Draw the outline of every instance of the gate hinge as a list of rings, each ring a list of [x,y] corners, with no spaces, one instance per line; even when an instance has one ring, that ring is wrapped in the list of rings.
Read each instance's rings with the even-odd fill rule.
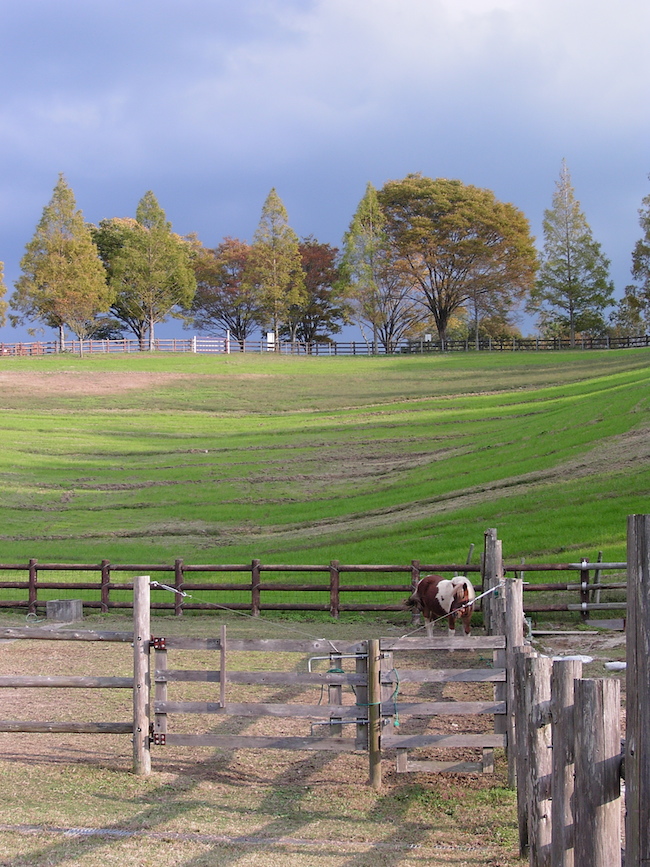
[[[154,723],[151,723],[149,730],[149,740],[150,744],[161,746],[166,746],[166,734],[161,732],[154,732]]]
[[[151,642],[155,650],[162,651],[166,650],[166,637],[157,637],[151,636]]]

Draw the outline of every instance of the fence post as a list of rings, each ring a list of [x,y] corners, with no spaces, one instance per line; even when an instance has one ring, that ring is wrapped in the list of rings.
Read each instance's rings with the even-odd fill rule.
[[[380,790],[382,785],[380,740],[381,732],[381,696],[380,673],[380,644],[378,639],[369,639],[367,643],[368,655],[368,736],[370,782],[374,790]]]
[[[261,561],[258,559],[253,559],[251,566],[251,614],[256,617],[260,615],[260,602],[261,596],[259,587],[261,579],[260,571]]]
[[[650,515],[628,515],[627,534],[627,601],[626,641],[627,647],[626,688],[626,740],[625,763],[626,793],[626,863],[630,865],[650,865],[650,688],[650,632],[648,628],[650,621]]]
[[[149,659],[150,633],[150,576],[138,576],[133,579],[133,662],[134,666],[133,687],[133,772],[138,775],[148,775],[151,771],[151,761],[149,733],[150,713],[150,682]]]
[[[515,687],[514,661],[516,648],[523,646],[524,640],[523,582],[519,579],[506,579],[504,596],[505,602],[506,667],[507,737],[508,783],[510,788],[515,787],[516,777],[517,736],[516,725]]]
[[[411,592],[414,592],[420,579],[420,560],[411,560]],[[420,615],[414,608],[411,617],[412,626],[420,622]]]
[[[575,715],[576,721],[575,760],[575,864],[594,867],[621,867],[620,753],[620,684],[617,678],[580,679],[575,682]],[[640,866],[648,861],[627,859],[627,864]]]
[[[37,599],[37,559],[29,559],[28,584],[28,611],[31,615],[36,613]]]
[[[174,595],[174,612],[175,616],[182,616],[183,612],[182,605],[183,596],[181,594],[184,579],[183,566],[183,559],[176,559],[174,568],[175,576],[174,587],[177,592]]]
[[[108,612],[109,608],[110,561],[104,558],[101,562],[101,609],[102,613]]]
[[[575,830],[573,806],[574,800],[574,741],[575,737],[574,688],[574,680],[582,678],[582,662],[578,660],[555,660],[552,665],[551,688],[551,710],[552,750],[551,813],[552,819],[551,858],[553,867],[573,867]]]
[[[528,733],[529,773],[530,787],[528,791],[529,797],[528,831],[530,867],[552,867],[550,859],[551,831],[551,806],[550,799],[552,763],[550,713],[552,659],[545,657],[525,658],[524,666],[526,675],[525,689],[526,701],[526,712],[525,716],[528,720]]]
[[[498,585],[503,575],[502,546],[497,537],[497,529],[488,529],[485,533],[482,578],[482,592],[485,593]],[[482,599],[482,606],[485,630],[488,635],[503,634],[504,629],[503,622],[503,611],[500,603],[495,603],[493,594],[489,593]]]
[[[337,620],[339,616],[340,607],[339,591],[340,583],[339,560],[330,560],[330,615]]]
[[[528,850],[528,820],[530,800],[529,760],[527,739],[528,733],[528,719],[526,715],[526,680],[525,659],[533,652],[531,645],[523,645],[514,648],[513,669],[511,673],[514,680],[515,723],[516,737],[516,759],[517,813],[519,837],[519,848],[521,857],[525,856]]]

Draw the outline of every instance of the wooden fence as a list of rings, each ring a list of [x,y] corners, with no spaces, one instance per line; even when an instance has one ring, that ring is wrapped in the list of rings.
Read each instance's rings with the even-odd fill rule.
[[[261,353],[273,352],[285,355],[325,357],[338,356],[359,356],[484,351],[493,352],[583,350],[602,350],[628,348],[646,348],[650,346],[650,335],[625,336],[579,337],[572,346],[570,338],[525,338],[519,337],[482,339],[478,344],[472,339],[449,339],[442,343],[438,340],[401,340],[386,346],[378,343],[374,345],[369,341],[323,341],[319,342],[281,341],[275,344],[266,340],[237,340],[229,334],[219,337],[156,338],[153,342],[153,351],[168,353],[228,354],[234,352]],[[8,342],[0,343],[0,356],[36,356],[54,354],[64,351],[79,354],[135,353],[150,350],[149,340],[124,338],[115,340],[68,340],[62,348],[58,341]]]
[[[542,573],[568,573],[562,582],[524,583],[524,605],[526,613],[549,612],[580,612],[585,620],[591,611],[626,610],[626,601],[601,602],[601,591],[625,592],[626,581],[603,581],[604,572],[626,572],[626,562],[593,562],[583,559],[576,563],[554,564],[503,564],[500,554],[495,554],[496,530],[487,533],[482,564],[424,564],[415,559],[408,565],[348,565],[335,560],[323,565],[285,565],[263,564],[258,558],[247,564],[225,565],[190,565],[177,558],[173,564],[114,564],[106,560],[93,564],[40,563],[34,558],[23,564],[0,564],[0,608],[25,609],[31,614],[45,609],[47,600],[55,598],[59,590],[69,595],[83,593],[83,607],[103,611],[132,608],[133,580],[117,581],[115,577],[126,572],[154,574],[164,589],[156,591],[152,609],[173,611],[180,616],[185,611],[205,611],[225,609],[249,612],[255,616],[264,611],[322,611],[337,619],[342,612],[383,612],[403,610],[403,600],[422,575],[430,573],[473,575],[477,592],[504,575],[525,576]],[[97,573],[97,580],[53,580],[49,576],[57,572]],[[370,583],[367,578],[382,574],[391,577],[383,584]],[[25,573],[20,579],[4,580],[9,572]],[[562,601],[549,601],[550,596],[562,594]],[[306,601],[315,595],[322,594],[318,602]],[[231,580],[213,580],[224,576]]]

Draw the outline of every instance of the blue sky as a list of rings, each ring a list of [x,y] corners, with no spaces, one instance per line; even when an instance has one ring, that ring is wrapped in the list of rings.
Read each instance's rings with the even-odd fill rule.
[[[87,220],[132,215],[144,192],[153,190],[177,233],[195,232],[210,247],[229,235],[251,240],[266,194],[275,186],[296,232],[338,246],[369,180],[377,186],[412,172],[454,178],[489,189],[524,210],[540,243],[543,211],[548,207],[565,157],[576,193],[597,240],[610,260],[618,296],[629,281],[630,253],[641,233],[637,211],[650,188],[650,51],[650,4],[645,0],[357,0],[23,0],[0,0],[0,72],[4,86],[0,112],[0,252],[9,291],[19,274],[19,262],[59,175],[63,171]],[[18,340],[22,334],[9,326],[0,329],[0,341]]]

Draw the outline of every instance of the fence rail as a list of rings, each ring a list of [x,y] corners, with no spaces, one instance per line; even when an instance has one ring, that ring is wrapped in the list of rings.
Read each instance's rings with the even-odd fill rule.
[[[283,341],[272,343],[265,340],[238,340],[227,334],[221,337],[156,338],[151,342],[127,338],[116,340],[69,340],[63,345],[58,341],[6,342],[0,343],[0,356],[38,356],[67,352],[79,354],[135,353],[152,350],[157,352],[202,354],[259,353],[273,352],[285,355],[326,356],[359,356],[405,354],[432,354],[444,352],[486,351],[491,352],[580,350],[599,350],[650,347],[650,334],[625,337],[581,337],[572,344],[569,338],[519,338],[475,340],[463,339],[441,341],[409,340],[398,341],[388,347],[365,341],[350,341],[346,342],[326,341],[319,342]]]
[[[343,564],[335,560],[328,564],[292,565],[264,564],[256,558],[247,564],[186,564],[180,559],[168,565],[114,564],[107,560],[92,564],[41,563],[31,559],[23,564],[0,564],[0,609],[27,609],[30,614],[45,609],[48,600],[57,598],[55,591],[81,596],[85,607],[103,611],[132,608],[133,580],[115,581],[117,573],[152,574],[154,578],[152,609],[173,611],[180,616],[185,611],[235,610],[249,612],[255,616],[264,611],[325,611],[335,618],[344,612],[386,612],[403,610],[404,595],[410,593],[422,574],[470,574],[479,593],[486,581],[480,564],[424,564],[414,559],[409,565]],[[626,562],[592,562],[582,559],[576,563],[554,564],[503,564],[503,574],[524,578],[529,574],[565,572],[568,576],[562,582],[524,582],[526,613],[579,611],[586,620],[590,611],[626,610],[626,600],[601,601],[601,591],[613,591],[622,598],[627,582],[620,580],[604,581],[602,575],[608,571],[626,573]],[[97,580],[42,580],[42,574],[57,572],[99,573]],[[371,583],[372,576],[384,574],[393,578],[380,583]],[[22,579],[6,580],[7,572],[27,573]],[[564,594],[561,602],[550,601],[550,595]],[[327,576],[327,582],[314,576],[321,576]]]

